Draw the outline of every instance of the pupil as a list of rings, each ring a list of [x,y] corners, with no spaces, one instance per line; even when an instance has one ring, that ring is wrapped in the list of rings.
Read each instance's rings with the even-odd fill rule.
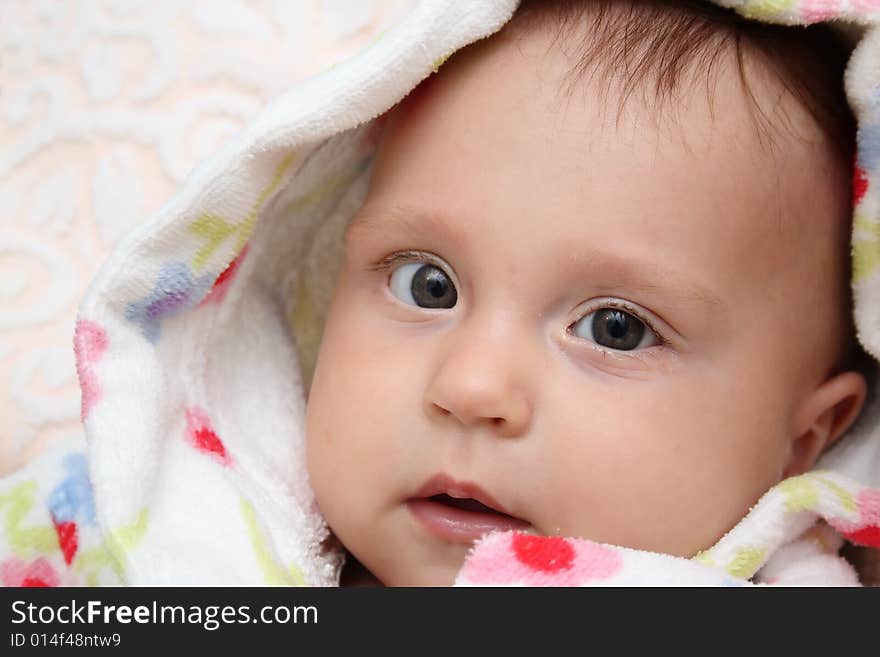
[[[429,293],[436,298],[442,297],[446,293],[447,285],[442,281],[435,279],[437,278],[432,278],[428,280],[428,285],[427,285]]]
[[[619,339],[625,337],[628,327],[628,320],[626,316],[618,310],[611,312],[607,322],[608,330],[612,337]]]
[[[619,350],[632,350],[638,346],[644,334],[645,326],[639,319],[626,312],[615,309],[604,309],[597,312],[594,317],[592,329],[594,340],[599,344],[606,347]]]
[[[432,265],[424,265],[417,270],[413,277],[411,288],[412,297],[420,307],[433,308],[450,308],[454,306],[457,300],[457,293],[452,283],[442,270]]]

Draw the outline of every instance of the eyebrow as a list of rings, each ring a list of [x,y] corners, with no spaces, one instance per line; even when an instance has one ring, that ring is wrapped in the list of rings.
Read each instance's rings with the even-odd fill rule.
[[[602,271],[603,282],[613,283],[615,287],[671,297],[675,301],[687,303],[694,302],[720,308],[724,307],[723,301],[709,289],[692,281],[691,277],[651,261],[637,260],[605,251],[586,247],[571,251],[563,266],[573,271]],[[440,213],[396,205],[387,208],[375,209],[366,206],[352,218],[346,230],[346,242],[352,241],[355,236],[398,236],[402,234],[418,236],[436,232],[444,233],[454,243],[462,246],[467,243],[467,235],[455,222],[451,222]]]
[[[709,289],[693,282],[691,277],[653,262],[639,261],[605,252],[589,250],[583,252],[584,260],[588,261],[591,268],[600,268],[606,272],[606,276],[613,276],[622,288],[642,290],[647,293],[672,297],[676,302],[695,303],[716,307],[718,309],[725,307],[723,301]],[[653,281],[663,281],[658,283]]]
[[[352,241],[354,235],[365,236],[377,235],[388,237],[402,233],[409,235],[421,235],[432,232],[443,233],[457,244],[464,244],[466,236],[457,226],[439,213],[411,208],[400,205],[394,205],[389,207],[375,210],[365,205],[352,219],[347,227],[345,236],[346,242]]]

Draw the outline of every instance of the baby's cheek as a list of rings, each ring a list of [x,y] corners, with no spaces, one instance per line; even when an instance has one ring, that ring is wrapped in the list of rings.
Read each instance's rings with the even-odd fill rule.
[[[352,544],[361,534],[358,522],[366,515],[360,505],[364,502],[363,492],[365,484],[361,479],[357,464],[356,450],[352,449],[352,431],[347,431],[345,418],[336,413],[323,414],[323,408],[318,412],[310,411],[310,420],[307,426],[307,465],[310,484],[314,492],[318,507],[334,534],[350,549],[356,547]]]
[[[539,512],[545,533],[561,533],[629,547],[689,556],[710,545],[732,527],[772,482],[770,476],[780,448],[774,433],[778,423],[774,415],[748,409],[754,404],[707,377],[694,376],[652,383],[638,382],[581,391],[577,397],[591,401],[553,414],[558,418],[549,434],[557,438],[547,443],[553,457],[535,461],[543,466],[539,489],[546,492]],[[564,390],[555,399],[563,399]]]
[[[784,450],[780,408],[744,390],[732,390],[723,386],[715,388],[709,382],[701,388],[694,388],[691,394],[692,402],[685,407],[680,422],[666,425],[665,457],[657,453],[660,478],[653,483],[658,493],[649,496],[663,507],[656,509],[658,515],[667,519],[667,527],[663,529],[671,552],[683,556],[689,556],[712,545],[741,520],[766,490],[776,483]]]
[[[399,406],[394,364],[386,362],[381,368],[366,346],[354,350],[351,340],[338,341],[341,336],[336,335],[323,346],[307,411],[307,439],[310,475],[316,479],[314,486],[324,498],[348,500],[349,508],[365,503],[379,487],[377,481],[388,482],[388,476],[396,471],[401,454],[399,442],[405,434],[395,426],[405,417]]]

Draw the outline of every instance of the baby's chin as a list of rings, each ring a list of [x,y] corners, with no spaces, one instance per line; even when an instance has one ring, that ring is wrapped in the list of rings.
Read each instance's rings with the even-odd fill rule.
[[[457,576],[464,563],[465,555],[463,555],[460,562],[452,564],[441,564],[427,565],[417,569],[402,568],[388,574],[383,583],[385,586],[400,587],[448,587],[454,584]]]
[[[404,554],[386,554],[378,555],[378,561],[371,563],[373,567],[368,569],[378,585],[394,587],[447,587],[453,585],[472,546],[464,544],[446,544],[425,554],[424,545]]]

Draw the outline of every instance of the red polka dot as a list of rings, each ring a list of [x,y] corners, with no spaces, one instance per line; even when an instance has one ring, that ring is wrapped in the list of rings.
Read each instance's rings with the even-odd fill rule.
[[[518,533],[513,536],[512,547],[515,556],[521,563],[534,570],[550,573],[570,569],[574,563],[575,550],[566,539],[559,537],[545,537]]]
[[[854,205],[858,204],[864,196],[868,188],[868,180],[865,171],[857,165],[854,170],[853,181],[853,201]]]
[[[247,243],[238,255],[221,273],[215,281],[210,291],[199,305],[204,305],[208,303],[218,303],[222,302],[229,287],[235,275],[248,251],[249,246]]]
[[[25,578],[21,583],[21,587],[30,587],[34,588],[39,587],[41,588],[46,587],[51,587],[51,585],[39,578]]]
[[[230,462],[230,458],[223,443],[212,427],[208,415],[199,407],[186,408],[187,436],[194,447],[202,452],[215,455],[227,466]]]
[[[870,526],[850,533],[844,534],[846,538],[855,544],[864,546],[880,548],[880,526]]]
[[[54,523],[59,542],[65,562],[69,565],[72,561],[77,551],[78,545],[77,528],[75,523],[71,521]]]

